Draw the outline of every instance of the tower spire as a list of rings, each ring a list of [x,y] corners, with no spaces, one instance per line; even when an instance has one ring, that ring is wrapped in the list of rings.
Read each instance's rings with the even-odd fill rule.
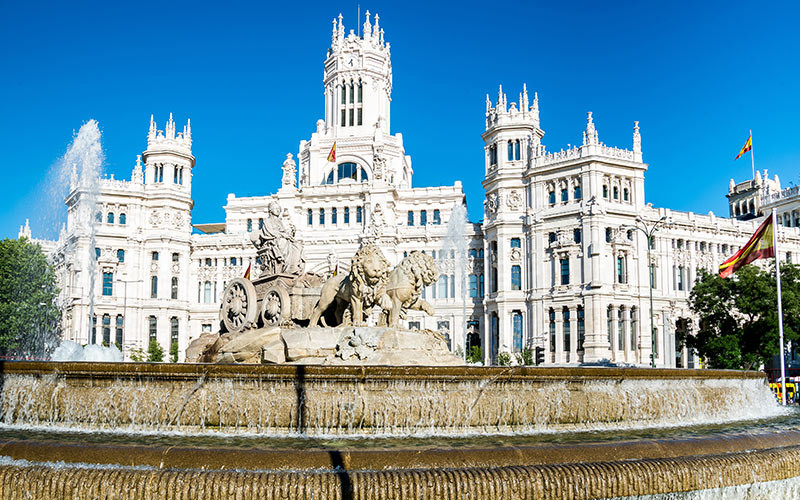
[[[371,39],[372,33],[372,28],[370,22],[370,13],[368,9],[365,14],[365,21],[363,25],[363,40],[367,40]]]
[[[641,153],[641,139],[639,125],[639,121],[634,121],[633,144],[633,149],[634,153]]]
[[[587,125],[583,135],[583,145],[595,145],[599,143],[598,136],[594,123],[593,122],[592,113],[591,111],[587,113]]]

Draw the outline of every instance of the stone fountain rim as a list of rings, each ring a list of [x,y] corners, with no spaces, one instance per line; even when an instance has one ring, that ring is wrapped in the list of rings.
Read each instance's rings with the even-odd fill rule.
[[[739,454],[800,449],[800,430],[758,434],[654,440],[639,440],[564,444],[542,443],[529,445],[485,448],[375,449],[322,448],[298,450],[248,448],[244,449],[156,445],[129,445],[27,440],[0,440],[0,456],[33,462],[133,466],[150,466],[162,469],[203,470],[300,471],[304,470],[333,471],[332,457],[336,456],[338,466],[350,471],[420,470],[427,469],[463,469],[565,465],[647,460],[661,461],[711,456],[732,457]]]
[[[69,377],[117,378],[129,376],[177,379],[195,379],[202,376],[218,378],[262,378],[294,380],[305,379],[349,380],[355,381],[392,379],[397,380],[452,380],[456,378],[464,380],[523,381],[551,381],[555,380],[571,381],[594,380],[623,381],[627,379],[677,380],[736,379],[762,379],[766,382],[766,373],[756,371],[630,367],[537,367],[525,366],[503,367],[463,366],[393,366],[371,365],[309,365],[295,364],[277,365],[186,363],[179,364],[136,362],[108,363],[100,362],[5,361],[0,363],[0,370],[5,375],[44,375],[56,373],[60,376]]]

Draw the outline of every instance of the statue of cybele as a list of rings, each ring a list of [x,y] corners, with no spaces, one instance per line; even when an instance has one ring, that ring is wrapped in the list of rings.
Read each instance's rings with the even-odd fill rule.
[[[303,243],[295,239],[295,226],[286,227],[281,219],[281,206],[275,201],[271,201],[268,206],[268,213],[259,230],[251,235],[251,240],[257,249],[257,254],[260,265],[261,274],[273,275],[278,274],[298,275],[304,272],[305,262],[303,254]]]

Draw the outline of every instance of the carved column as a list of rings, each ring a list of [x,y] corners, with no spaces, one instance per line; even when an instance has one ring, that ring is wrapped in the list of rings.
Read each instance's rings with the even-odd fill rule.
[[[556,334],[555,351],[555,363],[564,363],[564,339],[563,320],[563,316],[562,311],[556,309],[555,312]]]
[[[632,333],[631,331],[630,312],[630,308],[626,308],[622,310],[623,314],[623,345],[624,357],[625,361],[629,363],[634,362],[633,355],[630,348],[630,341]]]
[[[618,331],[617,323],[618,307],[611,305],[607,311],[607,321],[609,329],[611,360],[614,361],[618,361],[619,357],[617,353],[617,339]],[[608,314],[610,314],[610,321],[608,321]]]

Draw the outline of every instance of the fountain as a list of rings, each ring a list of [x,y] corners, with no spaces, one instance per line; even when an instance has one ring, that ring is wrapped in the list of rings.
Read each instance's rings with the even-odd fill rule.
[[[777,404],[763,373],[716,370],[687,370],[607,367],[471,367],[449,352],[438,332],[403,329],[399,322],[410,309],[433,313],[420,291],[437,280],[434,259],[414,251],[392,270],[376,244],[364,245],[353,257],[349,272],[325,278],[304,272],[302,245],[279,219],[280,207],[270,207],[270,217],[253,239],[260,260],[253,279],[232,279],[222,296],[221,319],[226,331],[201,337],[188,348],[187,358],[214,363],[5,362],[0,369],[0,498],[93,499],[182,499],[186,498],[299,499],[509,499],[530,498],[595,499],[735,499],[800,497],[800,417]],[[377,315],[379,324],[366,324]]]

